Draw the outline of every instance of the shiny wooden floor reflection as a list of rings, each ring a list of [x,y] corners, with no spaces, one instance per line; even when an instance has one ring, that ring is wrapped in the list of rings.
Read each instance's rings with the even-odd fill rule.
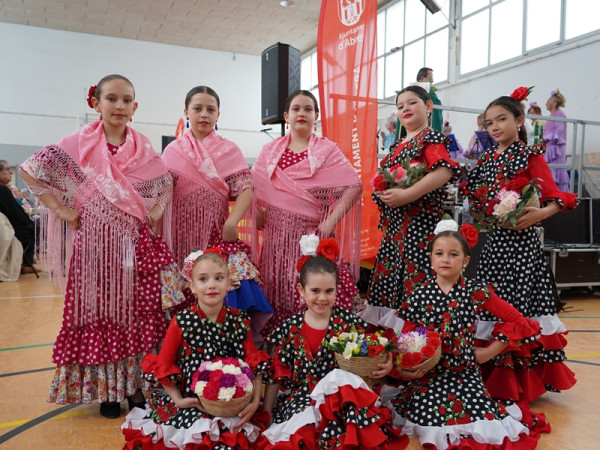
[[[0,435],[0,449],[120,449],[124,442],[119,428],[126,410],[126,403],[122,404],[123,416],[119,419],[106,419],[99,415],[98,404],[60,406],[45,402],[53,372],[53,366],[50,359],[52,344],[60,326],[63,299],[58,290],[51,286],[46,273],[42,272],[39,280],[32,274],[22,275],[18,282],[0,282]],[[532,409],[545,413],[552,426],[552,432],[542,436],[538,448],[580,450],[598,448],[598,412],[600,408],[600,331],[600,292],[589,293],[564,291],[561,298],[567,301],[567,310],[559,314],[569,330],[567,352],[569,359],[568,365],[576,374],[578,381],[574,388],[561,394],[547,393],[532,404]],[[409,449],[421,448],[417,439],[412,439]]]

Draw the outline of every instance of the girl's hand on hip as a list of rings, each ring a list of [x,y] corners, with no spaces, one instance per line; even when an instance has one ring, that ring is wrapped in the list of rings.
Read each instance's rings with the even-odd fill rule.
[[[80,214],[79,211],[64,206],[60,206],[53,211],[56,216],[70,225],[72,229],[78,229],[79,227]]]

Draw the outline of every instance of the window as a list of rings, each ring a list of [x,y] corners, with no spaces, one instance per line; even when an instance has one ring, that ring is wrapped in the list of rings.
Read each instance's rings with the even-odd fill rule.
[[[542,51],[549,45],[563,45],[571,40],[600,30],[600,21],[596,20],[600,12],[600,2],[580,0],[463,0],[459,2],[455,0],[461,7],[459,22],[460,60],[459,74],[463,75],[511,60],[515,60],[529,54]]]

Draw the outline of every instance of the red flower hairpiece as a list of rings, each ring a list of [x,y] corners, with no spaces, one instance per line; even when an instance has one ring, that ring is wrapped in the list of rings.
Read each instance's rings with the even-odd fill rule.
[[[513,91],[513,93],[509,96],[519,101],[520,102],[527,99],[528,96],[532,91],[535,86],[527,87],[521,86]]]
[[[468,244],[471,249],[477,244],[478,240],[478,232],[477,228],[470,224],[465,223],[460,226],[458,232],[460,234],[464,237]]]
[[[337,242],[335,238],[329,238],[325,239],[320,239],[315,252],[313,247],[311,254],[306,254],[302,256],[298,259],[296,267],[298,272],[300,272],[305,263],[313,256],[320,256],[326,258],[335,263],[335,261],[340,254],[340,250]],[[311,235],[314,239],[316,239],[316,235]]]
[[[324,257],[334,262],[337,257],[339,256],[340,252],[338,244],[335,238],[329,238],[327,239],[321,239],[317,248],[317,255]]]
[[[92,99],[94,96],[97,86],[95,85],[91,85],[88,91],[87,102],[90,108],[94,109],[93,102],[92,104]]]

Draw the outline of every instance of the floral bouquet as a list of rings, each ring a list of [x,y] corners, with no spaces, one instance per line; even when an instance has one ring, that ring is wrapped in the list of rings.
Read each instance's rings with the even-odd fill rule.
[[[230,417],[237,415],[250,401],[252,396],[254,375],[248,364],[238,358],[228,357],[219,357],[211,361],[204,361],[193,376],[191,387],[199,398],[202,405],[207,412],[213,416]]]
[[[395,334],[392,332],[385,332],[365,333],[357,331],[353,326],[349,332],[341,332],[327,340],[323,340],[323,345],[334,352],[338,366],[342,369],[363,377],[369,376],[374,371],[379,369],[377,365],[386,361],[387,357],[387,353],[395,348]]]
[[[417,327],[414,331],[403,333],[397,331],[396,348],[398,355],[395,361],[396,365],[407,370],[431,369],[437,364],[441,356],[441,339],[438,332],[429,330],[423,327]]]
[[[515,228],[517,219],[521,216],[525,207],[533,206],[540,207],[538,187],[534,179],[529,179],[524,173],[516,176],[502,187],[497,193],[496,198],[489,200],[483,214],[474,213],[474,216],[481,221],[491,225],[508,225]]]
[[[410,187],[422,178],[425,174],[425,164],[411,160],[407,158],[403,163],[395,165],[389,168],[379,168],[371,180],[370,184],[374,192],[379,192],[393,188],[403,188]]]

